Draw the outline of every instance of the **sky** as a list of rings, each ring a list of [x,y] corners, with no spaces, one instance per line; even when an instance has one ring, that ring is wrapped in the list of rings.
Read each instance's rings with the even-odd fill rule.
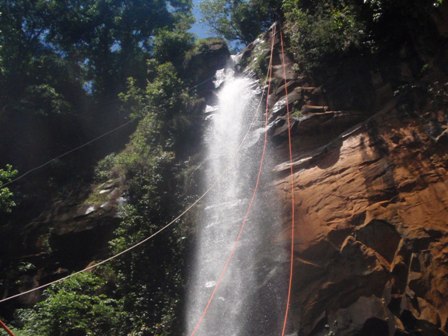
[[[199,7],[200,0],[193,0],[193,13],[195,17],[196,21],[196,22],[189,31],[193,33],[198,37],[201,38],[212,37],[216,34],[210,33],[210,29],[205,25],[199,22],[202,17],[200,12]]]
[[[210,29],[207,25],[200,23],[201,17],[202,19],[201,13],[199,8],[199,4],[202,0],[193,0],[193,14],[195,18],[196,22],[189,31],[196,35],[199,38],[216,37],[216,34],[210,31]],[[246,46],[242,43],[237,41],[228,41],[229,46],[232,52],[237,52]]]

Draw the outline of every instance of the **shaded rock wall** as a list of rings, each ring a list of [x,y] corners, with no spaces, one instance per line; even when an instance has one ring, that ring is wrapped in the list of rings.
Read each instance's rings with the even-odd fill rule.
[[[83,190],[83,185],[65,194],[65,198],[48,198],[50,207],[28,222],[15,223],[8,228],[2,228],[3,238],[0,247],[1,258],[0,265],[2,272],[0,279],[0,294],[2,298],[38,286],[66,275],[72,271],[82,269],[95,260],[105,258],[109,254],[108,241],[112,238],[112,233],[120,221],[118,207],[124,200],[122,196],[125,189],[123,181],[116,179],[100,184],[91,186],[91,190]],[[16,307],[35,303],[40,297],[41,292],[37,291],[1,305],[0,313],[5,316],[9,316]]]

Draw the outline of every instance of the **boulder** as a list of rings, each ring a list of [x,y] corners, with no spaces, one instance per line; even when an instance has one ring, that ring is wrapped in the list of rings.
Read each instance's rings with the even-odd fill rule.
[[[191,83],[196,86],[197,89],[202,96],[205,96],[211,92],[214,88],[212,80],[217,70],[225,68],[230,59],[230,53],[226,43],[223,39],[217,38],[207,38],[199,41],[189,56],[185,64],[184,69],[185,74],[187,75]]]

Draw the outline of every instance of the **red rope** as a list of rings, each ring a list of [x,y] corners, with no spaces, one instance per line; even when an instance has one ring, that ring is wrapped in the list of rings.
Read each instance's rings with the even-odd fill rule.
[[[286,332],[286,328],[287,324],[290,305],[292,289],[293,278],[294,262],[294,246],[295,224],[295,213],[294,208],[295,204],[294,187],[294,173],[293,164],[292,145],[291,126],[289,104],[288,99],[288,95],[286,75],[286,70],[284,50],[283,37],[282,31],[280,33],[281,48],[283,72],[285,87],[285,99],[287,114],[288,137],[289,149],[290,171],[291,202],[291,236],[290,259],[290,271],[287,298],[283,326],[281,335],[284,336]]]
[[[1,327],[6,331],[9,336],[15,336],[14,334],[7,326],[4,322],[0,320],[0,327]]]
[[[268,100],[270,92],[270,88],[272,73],[272,63],[275,32],[275,28],[274,26],[271,49],[270,60],[268,68],[269,79],[268,84],[268,89],[266,97],[265,124],[265,130],[263,147],[255,186],[252,195],[241,224],[237,236],[233,243],[230,254],[228,256],[214,288],[210,295],[207,303],[190,336],[196,335],[204,319],[207,314],[211,304],[222,282],[236,251],[237,245],[240,240],[246,224],[256,196],[260,182],[267,145],[267,136],[268,114],[269,107],[268,104]]]

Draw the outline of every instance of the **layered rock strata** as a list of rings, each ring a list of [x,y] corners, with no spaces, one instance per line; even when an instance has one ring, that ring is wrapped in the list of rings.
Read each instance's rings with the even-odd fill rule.
[[[274,238],[272,243],[288,246],[291,238],[290,183],[294,184],[295,201],[294,272],[292,312],[290,333],[304,335],[447,335],[448,329],[448,144],[447,138],[448,119],[446,110],[433,110],[427,107],[418,112],[403,109],[394,97],[390,84],[383,81],[378,73],[372,73],[372,94],[373,107],[371,111],[335,110],[321,86],[304,77],[293,73],[291,60],[287,58],[287,84],[282,83],[280,48],[277,40],[274,58],[273,93],[270,98],[271,123],[268,130],[276,143],[277,177],[272,186],[284,201],[284,231]],[[290,176],[290,166],[287,147],[286,90],[292,118],[294,176]],[[268,43],[259,41],[243,53],[249,68],[255,51]]]

